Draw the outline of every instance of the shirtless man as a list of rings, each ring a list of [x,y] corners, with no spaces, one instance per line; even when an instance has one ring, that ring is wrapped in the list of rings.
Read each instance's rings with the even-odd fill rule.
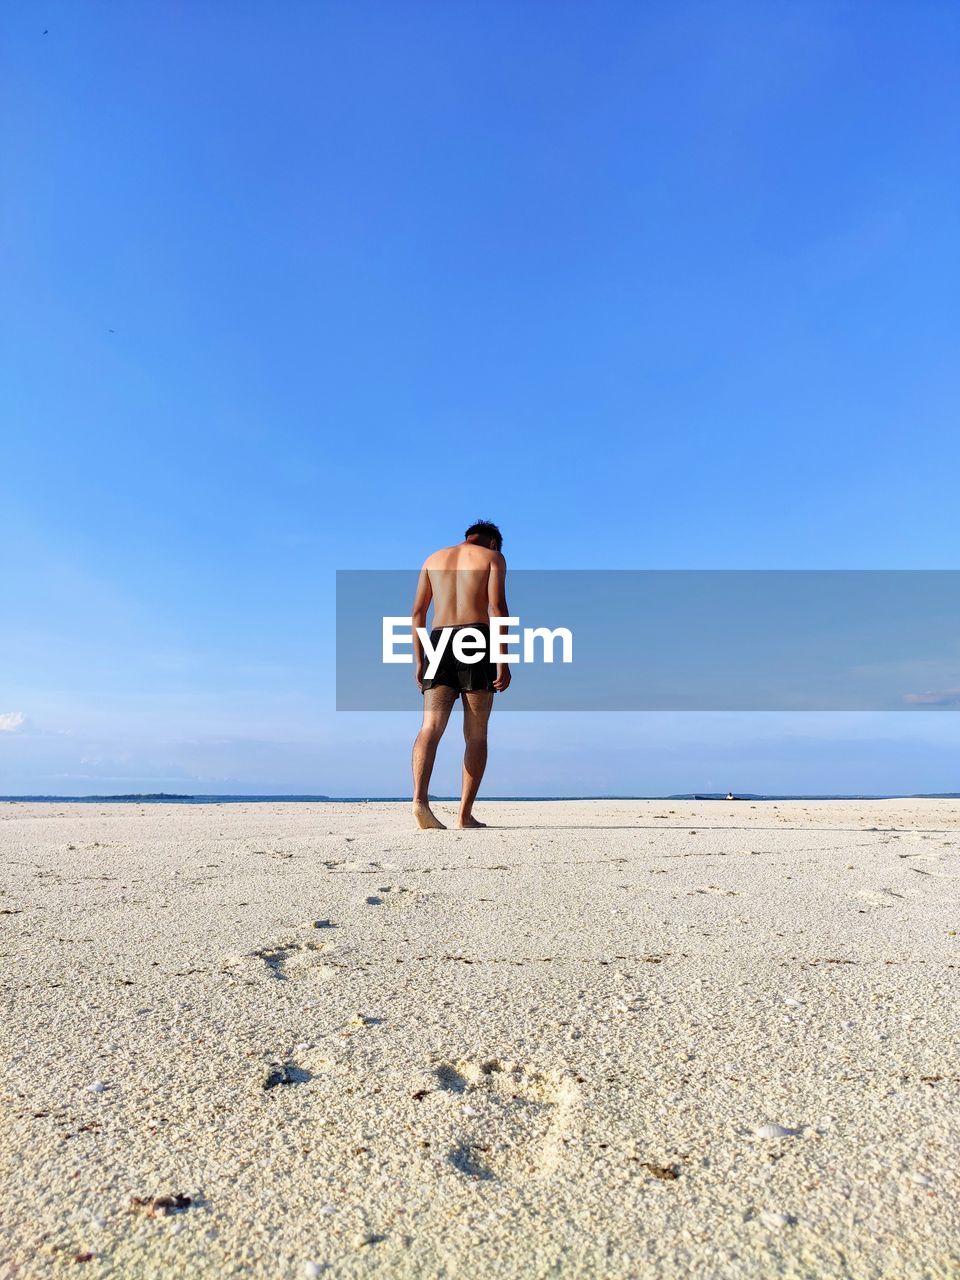
[[[489,651],[489,618],[509,616],[505,594],[506,563],[501,553],[502,536],[496,525],[482,520],[466,530],[463,543],[436,551],[427,558],[421,571],[412,613],[415,677],[424,699],[423,723],[413,748],[413,813],[421,828],[445,829],[428,805],[428,789],[437,749],[453,706],[459,697],[463,704],[465,749],[458,827],[479,828],[485,825],[473,817],[472,809],[487,761],[487,725],[495,692],[504,692],[512,680],[508,663],[493,664],[485,655],[473,665],[458,661],[453,651],[453,638],[459,628],[474,627],[486,637]],[[444,628],[452,631],[433,679],[426,678],[427,661],[416,628],[424,628],[431,600],[435,611],[430,643],[435,647]]]

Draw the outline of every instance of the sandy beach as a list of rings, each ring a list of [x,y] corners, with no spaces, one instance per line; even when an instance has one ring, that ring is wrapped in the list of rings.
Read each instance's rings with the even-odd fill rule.
[[[2,1156],[5,1278],[75,1273],[96,1276],[656,1276],[935,1277],[960,1275],[958,993],[960,970],[960,815],[955,802],[915,800],[875,802],[482,802],[486,831],[417,832],[405,806],[389,804],[0,804],[5,1009]]]

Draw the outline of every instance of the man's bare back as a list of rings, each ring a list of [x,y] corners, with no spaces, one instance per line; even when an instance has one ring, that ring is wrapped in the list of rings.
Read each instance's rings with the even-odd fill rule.
[[[428,557],[423,566],[431,587],[434,611],[433,626],[437,628],[489,621],[491,575],[497,573],[500,565],[504,563],[502,555],[493,549],[477,544],[463,543],[438,550]]]
[[[414,814],[421,828],[443,828],[428,804],[428,788],[436,750],[455,701],[462,699],[466,745],[459,822],[460,827],[482,827],[471,812],[487,759],[486,730],[494,693],[504,691],[510,683],[510,665],[487,660],[472,664],[449,663],[433,678],[427,679],[425,655],[417,630],[426,628],[427,611],[433,604],[433,636],[454,628],[475,627],[485,634],[491,618],[508,616],[505,589],[506,563],[500,551],[502,539],[496,526],[481,521],[466,532],[464,543],[438,550],[428,557],[422,566],[412,612],[415,677],[424,698],[424,721],[414,747]]]

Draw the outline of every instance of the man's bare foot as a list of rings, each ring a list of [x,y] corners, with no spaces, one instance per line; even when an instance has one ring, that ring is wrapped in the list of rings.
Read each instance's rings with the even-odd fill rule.
[[[486,824],[479,821],[471,815],[466,816],[461,816],[458,822],[458,826],[463,829],[485,828]]]
[[[421,829],[446,829],[443,823],[438,820],[430,808],[427,802],[413,802],[413,812],[418,824]]]

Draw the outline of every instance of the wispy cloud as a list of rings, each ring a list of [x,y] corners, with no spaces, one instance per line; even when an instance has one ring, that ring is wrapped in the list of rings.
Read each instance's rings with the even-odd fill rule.
[[[909,693],[904,695],[904,702],[913,705],[936,706],[946,707],[951,706],[960,706],[960,688],[956,688],[938,691],[930,691],[922,693]]]
[[[26,718],[22,712],[8,712],[4,713],[0,713],[0,732],[13,732],[20,728],[25,724]]]

